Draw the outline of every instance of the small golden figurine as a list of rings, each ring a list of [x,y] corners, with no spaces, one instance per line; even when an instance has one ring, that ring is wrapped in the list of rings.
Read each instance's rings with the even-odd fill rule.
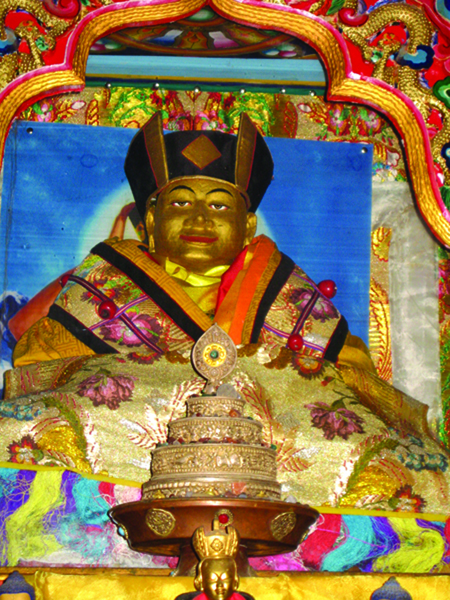
[[[230,525],[224,526],[220,522],[217,514],[213,521],[213,531],[206,535],[203,527],[197,528],[193,535],[192,542],[194,549],[200,560],[197,573],[194,582],[194,586],[200,593],[193,592],[179,595],[175,600],[255,600],[248,594],[241,594],[236,592],[239,585],[239,578],[235,558],[239,549],[239,535],[236,529]]]

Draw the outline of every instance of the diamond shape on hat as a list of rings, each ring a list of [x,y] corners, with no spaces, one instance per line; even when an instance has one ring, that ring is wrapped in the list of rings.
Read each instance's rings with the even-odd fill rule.
[[[192,141],[182,152],[182,155],[200,169],[203,169],[214,161],[221,157],[221,154],[212,141],[204,135],[201,136]]]

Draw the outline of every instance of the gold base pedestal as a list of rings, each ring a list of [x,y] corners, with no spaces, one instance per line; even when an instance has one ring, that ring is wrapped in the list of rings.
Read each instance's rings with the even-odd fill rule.
[[[131,549],[140,552],[158,555],[179,556],[180,560],[174,575],[193,575],[198,561],[191,545],[191,539],[195,530],[200,526],[204,527],[205,533],[211,531],[211,524],[215,516],[221,512],[230,519],[224,525],[232,525],[238,530],[240,537],[240,550],[236,562],[240,576],[249,576],[254,574],[247,557],[282,554],[295,550],[306,532],[319,516],[318,512],[307,506],[277,501],[221,498],[219,499],[165,499],[130,503],[117,506],[110,511],[110,516],[119,529],[119,533],[125,537]]]

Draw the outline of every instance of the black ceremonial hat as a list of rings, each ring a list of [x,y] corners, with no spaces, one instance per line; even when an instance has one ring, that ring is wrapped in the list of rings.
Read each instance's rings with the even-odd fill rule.
[[[255,212],[272,178],[274,162],[264,139],[246,113],[242,113],[237,136],[217,131],[181,131],[163,135],[161,113],[158,112],[142,127],[132,140],[125,162],[125,172],[130,184],[138,211],[144,220],[145,215],[147,199],[163,190],[170,182],[179,178],[200,176],[226,181],[236,186],[246,199],[248,211]]]

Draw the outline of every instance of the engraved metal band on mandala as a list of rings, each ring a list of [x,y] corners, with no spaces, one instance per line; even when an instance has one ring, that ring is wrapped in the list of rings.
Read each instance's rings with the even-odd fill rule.
[[[166,446],[156,448],[153,453],[152,468],[152,474],[154,481],[158,476],[163,476],[187,473],[193,474],[220,473],[244,473],[250,476],[257,476],[263,479],[270,478],[276,478],[276,451],[267,448],[238,444],[218,444],[201,444]]]
[[[183,444],[188,444],[194,442],[230,442],[234,443],[239,442],[247,444],[260,445],[262,425],[259,421],[255,421],[243,418],[215,417],[189,417],[172,422],[169,426],[169,436]]]
[[[279,500],[281,496],[281,487],[277,482],[265,481],[259,480],[255,478],[246,478],[245,482],[239,481],[238,478],[221,478],[219,476],[210,478],[204,477],[192,477],[184,479],[179,478],[168,478],[164,481],[153,482],[153,479],[142,485],[142,500],[149,500],[165,498],[207,498],[222,497],[237,498],[244,494],[248,498],[254,498],[274,500]]]
[[[243,414],[245,400],[238,398],[234,398],[219,396],[212,397],[210,396],[195,396],[187,399],[187,417],[203,417],[207,416],[210,417],[215,416],[219,417],[226,416],[235,416],[232,411],[241,415]]]

